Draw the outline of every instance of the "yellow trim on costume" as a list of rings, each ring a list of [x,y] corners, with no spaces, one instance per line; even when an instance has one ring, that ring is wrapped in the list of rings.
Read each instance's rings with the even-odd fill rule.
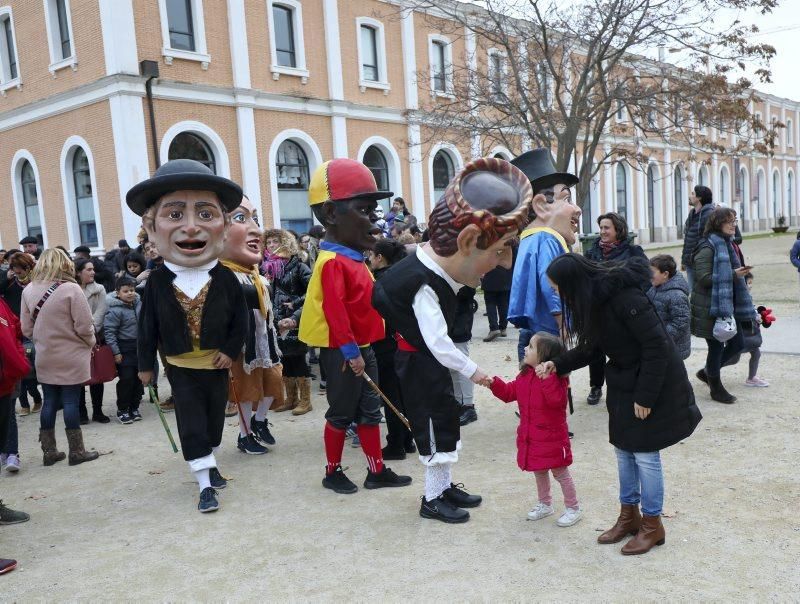
[[[216,369],[213,363],[213,359],[219,351],[218,349],[212,349],[206,350],[195,347],[192,351],[184,354],[166,357],[168,364],[183,368],[192,369],[211,370]]]
[[[245,273],[249,274],[252,280],[257,293],[260,311],[265,318],[269,317],[269,313],[267,307],[267,303],[268,295],[264,284],[258,271],[257,265],[246,266],[227,260],[221,260],[222,264],[234,272]]]
[[[520,240],[524,239],[529,236],[541,232],[545,232],[550,234],[557,238],[563,248],[565,253],[569,253],[570,249],[562,235],[550,227],[531,227],[526,229],[521,233]]]
[[[318,167],[314,172],[309,185],[308,194],[309,205],[311,206],[320,204],[331,199],[331,195],[328,183],[328,167],[332,160],[329,160]]]
[[[321,250],[318,254],[307,290],[299,327],[299,339],[311,347],[330,347],[330,335],[329,326],[322,307],[324,297],[322,285],[322,273],[324,265],[329,261],[335,259],[337,253],[326,250]]]

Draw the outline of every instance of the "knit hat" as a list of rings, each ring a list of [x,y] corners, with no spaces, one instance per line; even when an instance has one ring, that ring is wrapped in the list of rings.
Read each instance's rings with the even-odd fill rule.
[[[343,158],[327,161],[317,168],[311,178],[308,197],[310,206],[321,204],[327,201],[344,201],[358,198],[374,200],[384,199],[393,196],[393,191],[379,191],[373,174],[364,164],[350,159]]]

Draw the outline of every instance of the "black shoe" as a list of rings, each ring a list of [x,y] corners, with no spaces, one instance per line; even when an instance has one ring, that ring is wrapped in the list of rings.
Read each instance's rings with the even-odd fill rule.
[[[702,382],[706,384],[710,383],[707,376],[705,368],[702,368],[696,373],[696,377]]]
[[[242,437],[241,434],[238,438],[237,446],[240,451],[250,455],[262,455],[267,453],[268,449],[264,446],[260,444],[252,434]]]
[[[409,476],[398,475],[385,465],[380,473],[375,473],[368,471],[367,476],[364,482],[364,487],[368,489],[374,489],[386,487],[400,487],[407,486],[412,483],[412,478]]]
[[[463,483],[451,483],[450,487],[442,493],[442,497],[454,506],[461,508],[472,508],[480,506],[482,501],[482,497],[478,495],[473,495],[463,490]]]
[[[427,501],[423,496],[419,513],[421,517],[426,518],[439,520],[446,523],[463,523],[468,521],[470,517],[469,512],[453,505],[441,496],[431,501]]]
[[[131,419],[134,421],[142,421],[142,416],[138,409],[139,408],[135,409],[131,409],[130,412]]]
[[[345,474],[341,466],[337,466],[335,470],[331,473],[326,475],[322,482],[323,487],[330,489],[337,493],[344,494],[353,494],[359,489]]]
[[[211,487],[206,487],[201,491],[198,506],[198,510],[202,513],[207,513],[216,511],[220,506],[216,497],[217,493],[215,489]]]
[[[117,413],[117,417],[121,424],[129,424],[133,423],[133,419],[128,411],[119,410]]]
[[[220,490],[226,488],[228,480],[225,477],[224,478],[216,467],[211,467],[209,471],[210,482],[212,487],[217,490]]]
[[[459,420],[460,425],[463,426],[467,425],[478,420],[478,416],[476,411],[473,405],[463,405],[462,410]]]
[[[602,396],[602,388],[598,387],[591,387],[590,392],[587,398],[587,403],[590,405],[596,405],[599,403]]]
[[[400,447],[391,444],[387,444],[387,446],[382,449],[382,456],[384,460],[402,460],[406,459],[406,453],[405,448],[401,446]]]
[[[109,417],[102,413],[102,411],[94,411],[92,415],[92,421],[95,422],[105,424],[111,421]]]
[[[269,429],[267,420],[260,421],[255,419],[255,416],[252,416],[250,426],[251,430],[259,440],[268,445],[275,445],[276,443],[275,439]]]
[[[414,443],[413,439],[409,439],[405,444],[405,452],[408,454],[416,453],[417,451],[416,447]]]
[[[726,404],[731,404],[736,402],[737,398],[726,390],[721,381],[720,376],[714,377],[708,376],[708,383],[710,387],[710,393],[712,400]]]

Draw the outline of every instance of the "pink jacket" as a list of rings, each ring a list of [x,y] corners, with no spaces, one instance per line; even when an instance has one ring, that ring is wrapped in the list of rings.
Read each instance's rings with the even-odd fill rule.
[[[517,431],[518,465],[523,471],[539,471],[568,466],[573,462],[568,432],[566,409],[567,401],[568,379],[554,374],[544,379],[538,378],[532,368],[526,367],[513,382],[506,383],[499,377],[494,377],[491,386],[492,394],[505,402],[517,401],[520,414],[520,424]]]
[[[86,296],[78,284],[67,282],[62,283],[45,302],[34,325],[31,319],[31,314],[46,291],[51,286],[52,282],[33,281],[23,290],[21,308],[22,333],[34,342],[37,378],[40,383],[55,385],[71,385],[82,384],[90,379],[90,366],[91,350],[95,343],[95,332],[92,315]]]

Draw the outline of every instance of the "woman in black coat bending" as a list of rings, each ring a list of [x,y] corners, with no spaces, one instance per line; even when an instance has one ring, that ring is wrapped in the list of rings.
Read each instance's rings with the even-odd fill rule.
[[[617,543],[630,534],[637,534],[621,550],[626,555],[647,553],[654,545],[664,544],[665,533],[661,520],[663,500],[663,477],[659,451],[690,436],[701,419],[684,365],[654,308],[638,284],[649,274],[648,264],[638,259],[622,264],[602,265],[575,254],[566,254],[552,261],[546,273],[561,297],[568,337],[577,346],[560,357],[537,367],[537,375],[543,377],[555,371],[561,376],[587,365],[598,351],[608,357],[606,372],[608,388],[606,402],[609,415],[609,441],[614,445],[618,463],[621,510],[615,526],[598,536],[599,544]]]

